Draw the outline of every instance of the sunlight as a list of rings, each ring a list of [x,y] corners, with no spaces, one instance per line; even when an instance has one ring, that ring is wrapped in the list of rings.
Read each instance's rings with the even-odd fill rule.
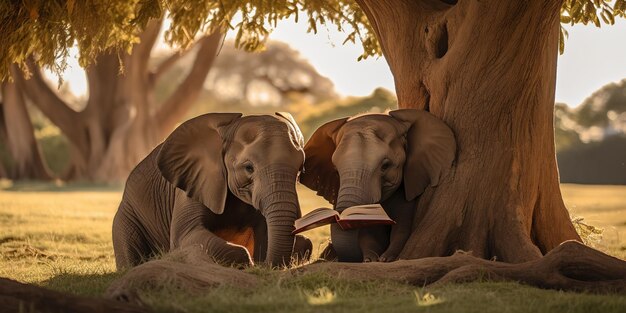
[[[321,287],[312,292],[304,292],[309,305],[319,306],[317,305],[326,305],[332,303],[336,298],[336,294],[331,290],[327,287]]]
[[[432,306],[435,305],[440,304],[445,302],[444,298],[439,297],[427,292],[422,295],[419,291],[414,291],[417,306],[422,307]]]

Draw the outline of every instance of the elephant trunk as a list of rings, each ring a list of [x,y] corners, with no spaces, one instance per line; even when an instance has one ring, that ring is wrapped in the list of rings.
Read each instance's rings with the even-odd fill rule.
[[[300,209],[295,186],[295,175],[297,171],[277,168],[268,170],[268,177],[271,183],[261,187],[264,191],[258,200],[257,204],[265,218],[267,223],[267,234],[268,246],[266,262],[274,266],[289,265],[293,249],[295,236],[292,233],[295,220],[300,217]]]
[[[372,175],[372,171],[365,169],[348,169],[340,172],[340,187],[338,192],[338,196],[335,208],[339,211],[352,206],[376,203],[381,200],[381,190],[379,182],[380,178],[376,175]]]

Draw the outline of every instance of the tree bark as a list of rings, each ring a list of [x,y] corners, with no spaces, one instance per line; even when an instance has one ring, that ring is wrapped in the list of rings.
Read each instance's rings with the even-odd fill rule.
[[[2,85],[3,104],[2,106],[6,135],[6,143],[12,159],[12,166],[6,175],[13,179],[27,179],[50,180],[52,176],[43,158],[34,134],[34,129],[27,110],[26,104],[19,81],[4,81]],[[11,72],[14,77],[18,70],[16,66],[12,66]]]
[[[561,197],[555,156],[553,118],[560,7],[561,1],[528,0],[524,1],[412,1],[398,0],[390,2],[358,0],[374,28],[394,77],[400,107],[424,109],[445,121],[453,130],[457,139],[458,153],[454,166],[438,187],[429,189],[421,196],[413,224],[414,230],[399,258],[406,259],[451,255],[457,250],[471,251],[478,257],[516,263],[535,260],[567,239],[580,240],[572,224]]]

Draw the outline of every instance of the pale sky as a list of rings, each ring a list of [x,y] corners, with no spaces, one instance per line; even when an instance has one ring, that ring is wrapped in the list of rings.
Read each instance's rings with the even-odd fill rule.
[[[565,27],[569,33],[564,55],[559,57],[557,78],[556,101],[575,106],[579,104],[594,91],[606,84],[626,78],[626,21],[618,19],[615,25],[599,27],[581,25]],[[295,23],[290,20],[281,22],[270,38],[286,42],[301,53],[321,74],[328,77],[334,82],[336,90],[343,95],[369,95],[376,87],[384,87],[393,91],[394,87],[393,79],[384,58],[370,58],[357,63],[357,58],[361,53],[361,46],[349,43],[342,45],[345,35],[332,29],[318,28],[318,34],[306,34],[306,23]],[[86,86],[83,73],[75,61],[72,61],[66,79],[75,93],[84,93]],[[235,33],[231,32],[227,37],[232,39]]]

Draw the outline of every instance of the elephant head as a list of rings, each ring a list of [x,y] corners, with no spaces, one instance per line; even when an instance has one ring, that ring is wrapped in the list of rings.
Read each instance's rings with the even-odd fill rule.
[[[402,109],[383,114],[369,114],[335,120],[327,123],[317,129],[305,146],[306,159],[303,172],[300,177],[300,182],[316,191],[339,210],[356,205],[382,202],[403,186],[406,200],[411,201],[424,192],[427,185],[436,186],[446,170],[450,168],[455,157],[456,147],[454,136],[450,128],[443,122],[427,112],[411,109]]]
[[[183,123],[165,140],[157,158],[158,167],[164,177],[175,186],[185,191],[189,197],[202,203],[216,215],[224,212],[228,192],[260,211],[267,221],[268,241],[267,262],[278,265],[289,262],[294,244],[294,237],[291,233],[294,228],[294,221],[301,215],[295,187],[298,173],[304,163],[303,140],[300,130],[289,113],[277,113],[276,116],[266,115],[244,117],[240,114],[232,113],[214,113],[200,116]]]

